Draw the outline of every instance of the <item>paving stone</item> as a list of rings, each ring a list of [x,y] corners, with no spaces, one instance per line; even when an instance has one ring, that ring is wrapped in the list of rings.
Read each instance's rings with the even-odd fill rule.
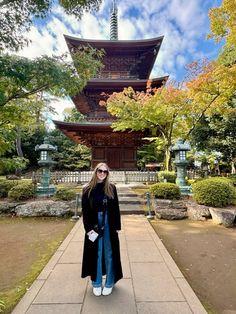
[[[187,301],[194,314],[207,314],[206,310],[204,308],[194,292],[188,283],[184,278],[177,278],[176,280]]]
[[[123,250],[123,249],[119,252],[121,252],[121,259],[123,274],[123,278],[131,278],[130,264],[128,256],[127,250]]]
[[[181,272],[175,263],[173,259],[170,255],[166,249],[161,249],[160,252],[167,266],[171,272],[174,277],[177,278],[184,278],[183,274]]]
[[[191,310],[186,302],[139,302],[141,303],[137,303],[138,314],[187,314],[192,314]]]
[[[164,262],[154,263],[131,263],[131,272],[133,277],[133,281],[136,298],[137,301],[167,301],[171,302],[178,301],[184,301],[184,298],[176,282]]]
[[[74,242],[70,242],[67,247],[60,259],[59,262],[60,263],[82,263],[83,241],[76,241]]]
[[[154,242],[152,241],[129,241],[127,247],[128,245],[128,253],[130,262],[161,262],[164,260],[163,259],[158,250]]]
[[[56,251],[55,253],[48,263],[39,275],[37,279],[39,279],[43,280],[47,279],[53,269],[62,255],[63,253],[63,251]]]
[[[129,227],[125,226],[125,233],[126,239],[128,242],[131,241],[140,241],[144,240],[151,241],[152,239],[151,235],[147,232],[146,233],[146,229],[142,227]]]
[[[86,296],[84,301],[84,305],[81,314],[96,314],[100,313],[100,314],[104,313],[109,314],[137,314],[135,300],[133,291],[131,279],[124,279],[120,280],[114,288],[112,294],[108,296],[102,296],[98,297],[94,296],[92,292],[92,288],[89,286],[87,290]]]
[[[83,225],[81,225],[81,227],[76,232],[73,236],[72,239],[72,241],[84,241],[84,237],[85,233]]]
[[[59,303],[57,304],[66,303],[82,303],[84,297],[87,281],[86,279],[81,279],[81,264],[57,264],[53,271],[48,278],[44,285],[35,299],[33,303],[42,303],[46,304],[51,303]]]
[[[38,305],[32,305],[26,313],[27,314],[70,314],[80,314],[81,310],[82,304],[50,304],[48,305],[42,304]]]

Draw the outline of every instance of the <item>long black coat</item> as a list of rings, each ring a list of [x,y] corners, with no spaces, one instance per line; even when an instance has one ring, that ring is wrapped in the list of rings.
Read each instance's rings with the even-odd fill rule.
[[[91,192],[88,198],[88,192],[83,191],[82,198],[82,208],[84,228],[85,229],[84,246],[81,277],[84,278],[90,276],[92,281],[96,281],[97,267],[98,241],[93,242],[89,240],[87,234],[90,230],[94,229],[94,225],[98,225],[98,215],[97,211],[96,206],[93,201],[93,193]],[[114,284],[123,277],[120,256],[120,251],[119,240],[117,231],[121,229],[121,223],[120,212],[116,187],[112,184],[114,191],[114,198],[107,198],[107,210],[111,244],[112,250],[113,261],[114,271]],[[103,257],[103,275],[105,275],[105,263]]]

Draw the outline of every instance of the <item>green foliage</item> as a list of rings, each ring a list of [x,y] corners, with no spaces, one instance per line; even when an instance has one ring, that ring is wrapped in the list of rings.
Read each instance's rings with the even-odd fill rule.
[[[180,187],[173,183],[166,183],[160,182],[162,183],[157,183],[153,185],[150,187],[150,191],[156,198],[167,199],[179,199],[180,197]]]
[[[146,144],[139,148],[137,152],[137,164],[140,170],[141,169],[145,169],[145,165],[149,163],[155,163],[163,161],[164,156],[163,155],[158,149],[156,143],[149,143],[151,144]]]
[[[55,2],[54,0],[18,0],[10,1],[2,0],[0,3],[0,51],[5,48],[15,50],[17,50],[28,44],[28,39],[26,39],[25,34],[29,31],[31,26],[33,23],[33,19],[38,18],[46,18],[54,8],[54,5],[58,5],[67,13],[73,15],[78,19],[82,18],[83,13],[93,10],[97,10],[101,4],[101,0],[60,0]]]
[[[165,182],[166,179],[166,182],[175,183],[176,181],[176,173],[173,171],[159,171],[157,175],[158,175],[158,180],[161,182]]]
[[[8,180],[1,180],[0,183],[0,198],[6,197],[8,196],[8,192],[15,186],[18,185],[18,181]]]
[[[3,312],[5,308],[5,304],[4,301],[0,300],[0,313],[4,313]]]
[[[76,196],[76,193],[73,191],[67,188],[60,188],[62,189],[58,189],[54,195],[54,197],[56,200],[60,200],[67,201],[75,200]]]
[[[25,169],[29,161],[27,160],[29,159],[18,157],[15,157],[11,158],[1,158],[0,163],[0,174],[8,174],[13,173],[17,170],[21,170],[20,171]]]
[[[196,202],[200,204],[216,207],[223,207],[228,205],[231,204],[236,196],[235,192],[235,188],[233,187],[232,183],[229,179],[221,177],[215,177],[213,178],[209,178],[201,180],[196,182],[192,185],[193,191],[193,197]]]
[[[66,170],[71,171],[82,170],[86,170],[90,168],[91,153],[90,148],[83,145],[77,144],[75,143],[58,130],[57,129],[50,132],[50,143],[53,145],[58,147],[58,151],[54,153],[53,159],[57,162],[54,169],[57,170]]]
[[[236,140],[235,136],[236,132],[236,112],[233,111],[236,106],[236,99],[234,98],[228,104],[232,111],[228,114],[222,115],[216,114],[209,118],[203,117],[198,125],[195,129],[192,134],[192,143],[196,147],[198,151],[205,151],[208,158],[207,163],[211,165],[211,162],[209,158],[211,155],[213,158],[213,166],[216,164],[215,161],[217,159],[214,152],[220,152],[222,157],[222,161],[227,163],[231,169],[232,173],[235,167],[234,165],[236,157]],[[202,159],[201,161],[203,164],[204,162]]]
[[[235,186],[236,184],[236,174],[233,174],[227,177],[229,178],[227,179],[231,180],[231,181]]]
[[[10,101],[22,98],[26,98],[37,93],[44,91],[56,96],[64,96],[69,94],[73,95],[79,90],[84,87],[85,82],[79,78],[75,69],[71,63],[66,61],[64,56],[53,56],[55,57],[43,56],[39,57],[33,60],[23,57],[5,54],[0,56],[0,71],[1,76],[0,87],[0,106],[4,106]]]
[[[195,183],[197,181],[194,179],[187,179],[187,185],[191,186],[191,185]]]
[[[28,181],[20,183],[16,186],[13,187],[8,193],[8,197],[11,199],[16,200],[14,201],[26,200],[34,197],[35,193],[35,186],[31,183],[33,182],[26,182]]]

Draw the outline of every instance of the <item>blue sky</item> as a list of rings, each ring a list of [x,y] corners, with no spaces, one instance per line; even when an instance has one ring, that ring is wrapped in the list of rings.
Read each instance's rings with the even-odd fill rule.
[[[211,40],[207,40],[206,37],[210,28],[208,14],[209,8],[221,5],[221,0],[117,0],[118,12],[118,25],[119,39],[124,40],[129,40],[151,38],[164,35],[164,39],[161,48],[151,75],[153,77],[168,75],[173,79],[180,81],[183,79],[185,65],[202,58],[214,59],[218,54],[220,47]],[[27,35],[31,40],[31,44],[18,54],[32,58],[44,54],[50,55],[55,54],[60,54],[68,50],[63,35],[66,34],[83,38],[94,39],[105,39],[109,40],[109,24],[110,12],[112,5],[112,0],[104,0],[99,11],[91,14],[86,13],[80,22],[74,17],[66,14],[59,6],[55,5],[49,17],[44,20],[36,20],[31,30]],[[59,115],[52,118],[57,119],[61,119],[62,112],[65,107],[72,106],[69,100],[62,99],[57,99],[54,105]]]

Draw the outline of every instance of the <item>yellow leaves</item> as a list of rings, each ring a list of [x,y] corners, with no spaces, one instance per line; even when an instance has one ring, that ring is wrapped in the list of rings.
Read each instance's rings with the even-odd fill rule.
[[[231,45],[236,46],[236,5],[235,0],[223,0],[221,6],[216,8],[211,9],[209,13],[209,17],[211,22],[211,32],[208,37],[214,38],[217,42],[218,42],[225,37],[226,39],[226,45],[231,46]]]
[[[213,62],[206,66],[198,76],[186,84],[188,93],[188,97],[191,103],[192,110],[199,113],[204,112],[204,114],[208,114],[211,115],[217,112],[222,113],[226,112],[228,107],[227,104],[234,94],[236,89],[236,65],[229,67]]]

